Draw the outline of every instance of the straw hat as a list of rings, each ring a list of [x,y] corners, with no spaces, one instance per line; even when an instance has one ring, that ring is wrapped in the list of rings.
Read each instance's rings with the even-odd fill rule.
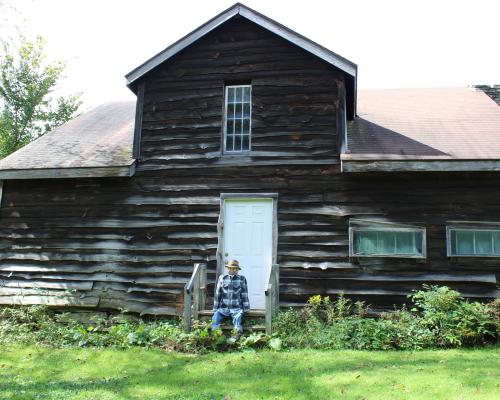
[[[225,266],[228,268],[238,268],[236,269],[241,270],[240,265],[239,267],[239,262],[236,260],[232,260]]]

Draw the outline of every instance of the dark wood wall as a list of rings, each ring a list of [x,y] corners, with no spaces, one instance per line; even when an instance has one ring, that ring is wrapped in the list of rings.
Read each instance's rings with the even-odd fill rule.
[[[330,65],[280,38],[241,18],[237,18],[220,27],[180,53],[167,63],[151,72],[145,79],[145,88],[140,170],[159,170],[183,167],[209,167],[224,164],[278,165],[290,162],[306,164],[338,162],[336,112],[339,102],[339,90],[343,82],[343,75]],[[225,85],[235,83],[252,83],[252,158],[221,156],[222,115]]]
[[[208,262],[210,280],[215,279],[217,232],[221,192],[278,192],[278,261],[281,267],[281,306],[302,304],[310,295],[346,293],[382,308],[405,300],[405,295],[425,283],[447,284],[474,298],[494,296],[500,259],[451,260],[445,256],[445,222],[449,220],[477,220],[500,221],[500,182],[496,173],[341,174],[337,146],[336,114],[343,77],[332,67],[244,20],[234,20],[219,28],[146,76],[141,156],[134,178],[5,181],[0,219],[0,303],[32,303],[69,304],[106,309],[124,309],[149,314],[181,313],[183,288],[196,262]],[[348,219],[356,217],[419,224],[427,227],[428,259],[421,263],[415,260],[370,258],[350,261],[348,254]],[[253,85],[252,156],[220,156],[224,84],[249,82]]]
[[[132,310],[147,313],[175,313],[181,310],[182,288],[190,276],[194,263],[208,261],[211,281],[215,272],[220,192],[273,191],[279,192],[278,209],[279,231],[278,260],[280,265],[282,306],[302,304],[309,295],[346,293],[381,308],[405,301],[405,295],[425,283],[446,284],[473,298],[494,297],[500,267],[500,259],[451,259],[446,256],[445,223],[451,220],[500,221],[500,184],[495,173],[434,173],[341,175],[337,166],[249,166],[244,167],[194,168],[159,171],[140,171],[135,178],[126,179],[9,181],[5,183],[3,203],[0,215],[0,279],[4,285],[0,290],[0,303],[49,301],[53,304],[65,304],[66,298],[61,297],[65,289],[75,290],[70,296],[72,303],[84,306]],[[372,258],[348,260],[348,227],[350,218],[374,218],[397,222],[418,224],[427,228],[427,258],[424,262],[408,259]]]

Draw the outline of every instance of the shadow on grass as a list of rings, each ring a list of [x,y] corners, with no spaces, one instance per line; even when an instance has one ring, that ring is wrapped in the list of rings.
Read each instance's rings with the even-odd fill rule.
[[[14,354],[4,353],[0,359],[12,366],[7,369],[0,369],[0,399],[19,399],[30,398],[43,399],[70,398],[149,399],[221,399],[229,393],[234,400],[241,397],[256,399],[262,398],[327,399],[332,398],[332,392],[341,393],[357,389],[367,376],[382,382],[379,388],[382,393],[392,383],[416,374],[428,377],[429,381],[443,377],[456,382],[464,389],[476,390],[492,372],[499,369],[498,350],[462,351],[441,351],[420,353],[335,351],[304,351],[276,353],[267,352],[253,353],[212,354],[201,356],[163,353],[159,351],[132,351],[90,350],[35,351],[20,361]],[[87,393],[93,397],[81,397],[82,392]],[[328,386],[324,385],[323,378],[328,378]],[[441,382],[444,389],[450,382]]]

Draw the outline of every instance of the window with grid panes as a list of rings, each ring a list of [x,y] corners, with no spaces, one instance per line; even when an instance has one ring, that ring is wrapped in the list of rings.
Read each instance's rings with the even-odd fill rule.
[[[226,86],[225,101],[224,141],[224,152],[229,153],[248,152],[251,147],[251,85],[233,85],[231,86]]]

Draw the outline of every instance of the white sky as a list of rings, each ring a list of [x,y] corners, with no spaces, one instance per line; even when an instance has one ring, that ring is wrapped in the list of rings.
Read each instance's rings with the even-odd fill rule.
[[[338,1],[245,0],[243,3],[358,64],[358,85],[359,89],[407,87],[435,87],[466,86],[470,84],[500,84],[500,45],[498,25],[500,14],[500,0],[449,1],[445,0],[348,0]],[[182,1],[152,0],[131,1],[99,0],[72,1],[68,0],[3,0],[15,6],[19,11],[17,15],[4,12],[0,17],[0,34],[5,36],[8,28],[18,24],[31,35],[41,34],[47,41],[47,53],[51,58],[64,59],[68,64],[65,80],[61,82],[61,90],[68,93],[82,91],[86,108],[107,101],[134,99],[134,95],[125,87],[124,75],[175,41],[233,4],[236,0],[186,0]]]

